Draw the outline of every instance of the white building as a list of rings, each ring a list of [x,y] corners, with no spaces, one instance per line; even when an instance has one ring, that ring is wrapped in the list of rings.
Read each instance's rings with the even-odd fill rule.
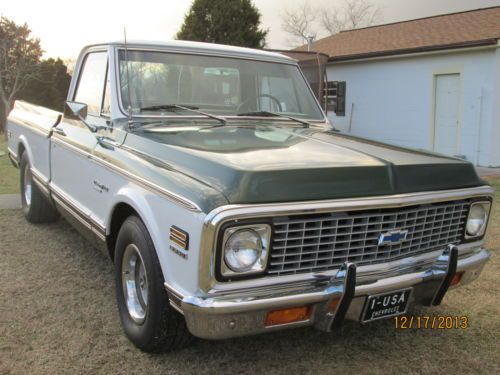
[[[328,86],[327,94],[328,114],[331,122],[342,131],[369,138],[408,147],[431,150],[441,153],[460,156],[480,166],[500,166],[500,7],[489,8],[347,31],[316,41],[313,46],[314,51],[328,54],[327,72]]]

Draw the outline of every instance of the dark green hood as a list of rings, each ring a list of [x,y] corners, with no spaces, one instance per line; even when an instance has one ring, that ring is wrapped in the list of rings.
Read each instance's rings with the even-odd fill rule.
[[[158,127],[136,132],[133,137],[128,137],[126,143],[130,148],[164,161],[168,167],[212,187],[223,195],[229,203],[257,203],[314,200],[371,196],[471,187],[484,184],[477,175],[473,166],[468,162],[435,154],[396,147],[315,128],[305,128],[269,126],[246,126],[240,126],[176,128]]]

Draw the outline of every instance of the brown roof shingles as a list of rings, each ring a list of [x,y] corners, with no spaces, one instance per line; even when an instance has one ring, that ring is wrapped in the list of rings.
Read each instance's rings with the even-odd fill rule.
[[[495,7],[431,17],[346,31],[318,40],[314,44],[314,51],[321,52],[329,55],[331,60],[345,60],[364,57],[388,55],[480,45],[495,44],[500,37],[500,6]],[[296,50],[307,50],[307,46],[301,46]]]

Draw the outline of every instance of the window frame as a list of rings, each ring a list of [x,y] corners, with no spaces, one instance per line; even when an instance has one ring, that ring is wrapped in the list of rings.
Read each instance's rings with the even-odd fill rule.
[[[103,92],[102,96],[101,107],[99,111],[99,116],[110,118],[111,116],[111,105],[112,99],[110,95],[111,95],[111,85],[109,67],[110,67],[109,60],[109,53],[108,55],[104,83]],[[103,112],[106,96],[107,92],[108,93],[109,101],[109,113],[107,113]],[[108,79],[109,81],[109,86],[108,83]]]
[[[316,105],[322,115],[322,118],[307,118],[303,119],[313,123],[328,123],[328,120],[320,102],[314,93],[302,71],[297,63],[292,61],[277,61],[270,59],[257,59],[252,57],[240,56],[235,56],[223,53],[207,53],[196,51],[173,49],[167,47],[161,48],[151,48],[139,46],[132,46],[127,48],[121,45],[114,47],[113,52],[114,59],[113,63],[115,79],[114,91],[117,96],[117,109],[123,116],[128,116],[128,111],[123,107],[122,94],[120,84],[120,60],[119,55],[120,51],[130,51],[153,52],[199,56],[207,56],[229,58],[252,61],[258,61],[271,62],[289,65],[296,67]],[[201,115],[163,115],[151,114],[143,115],[135,113],[131,117],[140,118],[205,118]],[[237,116],[223,116],[229,119],[242,119],[245,117]],[[269,120],[269,117],[251,116],[253,118]],[[273,121],[279,121],[284,122],[289,120],[277,118]]]
[[[88,112],[87,116],[98,117],[110,117],[111,111],[109,115],[102,113],[104,100],[109,72],[109,52],[103,48],[98,50],[93,50],[87,51],[81,60],[80,66],[78,70],[78,77],[76,83],[75,88],[72,94],[72,100],[75,101],[79,90],[82,77],[85,71],[85,66],[87,62],[88,57],[92,54],[97,54],[102,53],[106,55],[106,63],[104,79],[103,86],[101,93],[99,108],[97,112],[98,113]],[[86,104],[88,107],[88,103],[83,103]]]

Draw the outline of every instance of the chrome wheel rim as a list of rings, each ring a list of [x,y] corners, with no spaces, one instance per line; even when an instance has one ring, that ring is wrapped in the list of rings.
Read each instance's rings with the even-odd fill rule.
[[[31,202],[32,194],[32,181],[30,167],[26,166],[24,170],[23,182],[24,198],[27,206],[30,206]]]
[[[122,284],[125,301],[130,316],[136,323],[140,324],[143,323],[146,317],[148,297],[148,287],[146,271],[143,260],[136,245],[130,243],[125,249],[122,264]]]

